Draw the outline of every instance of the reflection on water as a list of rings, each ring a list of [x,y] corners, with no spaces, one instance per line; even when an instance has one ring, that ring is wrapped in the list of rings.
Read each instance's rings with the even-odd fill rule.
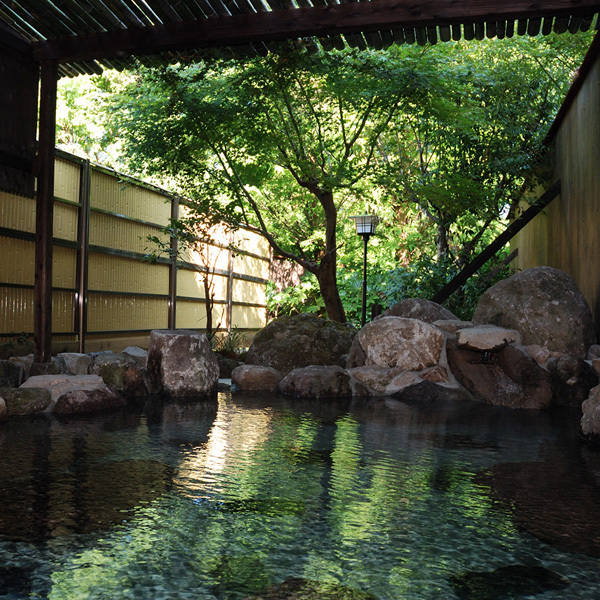
[[[151,600],[183,598],[220,600],[317,599],[384,600],[481,598],[596,598],[600,583],[600,454],[578,445],[576,412],[540,413],[445,401],[420,404],[392,400],[347,404],[300,403],[281,398],[232,397],[222,394],[215,403],[149,403],[144,409],[88,419],[60,421],[53,418],[14,419],[0,430],[0,598],[48,598],[52,600],[141,598]]]

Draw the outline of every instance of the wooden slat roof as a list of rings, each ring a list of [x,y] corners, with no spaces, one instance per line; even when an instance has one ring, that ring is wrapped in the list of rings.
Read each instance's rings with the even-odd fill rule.
[[[232,56],[263,54],[279,42],[289,40],[315,48],[319,45],[326,50],[348,46],[362,48],[383,48],[393,43],[424,44],[463,39],[501,38],[514,36],[585,31],[599,26],[600,0],[540,0],[536,3],[519,0],[360,0],[135,0],[0,0],[0,42],[29,49],[36,60],[58,59],[60,75],[72,76],[83,73],[99,73],[105,68],[123,69],[131,64],[134,57],[159,56],[161,61],[175,61],[185,57],[194,57],[210,51]]]

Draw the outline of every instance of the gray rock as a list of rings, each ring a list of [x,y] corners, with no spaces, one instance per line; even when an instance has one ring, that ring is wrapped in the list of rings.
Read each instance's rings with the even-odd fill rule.
[[[156,330],[151,332],[147,364],[148,378],[151,392],[163,394],[174,397],[207,396],[216,393],[219,375],[219,366],[208,339],[204,333],[190,331],[168,330]]]
[[[441,320],[450,320],[457,321],[458,319],[452,312],[444,308],[440,305],[432,301],[420,298],[410,298],[401,301],[388,309],[381,315],[385,317],[391,316],[418,319],[430,323]]]
[[[552,400],[552,390],[550,374],[538,365],[536,361],[515,347],[509,346],[497,352],[480,352],[456,348],[454,341],[449,339],[447,346],[447,359],[453,374],[461,385],[465,387],[475,398],[489,404],[514,408],[540,409],[548,407]]]
[[[557,405],[580,406],[584,400],[588,398],[591,389],[599,384],[598,376],[593,367],[584,361],[568,355],[564,355],[557,358],[551,358],[548,362],[547,367],[551,376],[553,393],[553,404]]]
[[[366,360],[366,355],[360,343],[358,334],[356,335],[353,340],[348,356],[345,362],[345,369],[351,369],[365,366]]]
[[[340,366],[313,365],[306,367],[294,369],[281,380],[278,387],[278,392],[288,395],[305,398],[352,398],[352,392],[351,381],[349,373]]]
[[[132,398],[146,396],[148,392],[145,379],[145,368],[139,367],[135,359],[129,355],[124,353],[120,354],[104,354],[95,356],[89,369],[91,374],[95,374],[101,376],[104,382],[111,390],[128,398]]]
[[[431,323],[443,331],[452,334],[456,334],[460,330],[472,327],[475,325],[470,321],[465,321],[453,319],[443,319],[432,322],[434,323]]]
[[[30,376],[54,375],[67,374],[67,369],[65,360],[61,357],[54,356],[49,363],[37,363],[33,362],[30,368]]]
[[[81,375],[88,374],[91,361],[91,357],[87,354],[75,353],[59,353],[57,356],[65,361],[66,369],[66,374],[77,375]]]
[[[232,384],[237,386],[242,391],[258,391],[275,392],[282,377],[280,373],[271,367],[266,367],[255,365],[240,365],[233,370],[231,374]]]
[[[219,378],[230,379],[232,375],[232,371],[236,368],[242,363],[234,359],[226,357],[221,354],[217,352],[215,355],[217,359],[219,367]]]
[[[246,364],[258,365],[272,367],[284,375],[293,369],[313,365],[341,365],[344,357],[350,350],[356,331],[352,326],[329,321],[310,314],[304,314],[296,316],[279,318],[273,321],[255,335],[245,360]]]
[[[492,325],[481,325],[468,328],[457,330],[456,347],[480,351],[496,351],[501,349],[512,343],[519,343],[520,337],[518,331],[499,327]]]
[[[362,387],[367,390],[369,396],[382,396],[386,394],[386,389],[393,379],[403,372],[401,369],[378,366],[365,366],[348,369],[351,378],[361,384]]]
[[[17,388],[23,382],[24,376],[23,365],[7,360],[0,360],[0,387],[10,387]]]
[[[435,327],[421,320],[398,317],[383,317],[368,324],[360,330],[358,336],[360,344],[366,356],[365,364],[400,368],[409,371],[418,371],[438,364],[445,341],[444,335]]]
[[[491,324],[520,331],[523,345],[536,344],[554,351],[585,359],[589,347],[595,343],[594,325],[590,309],[585,299],[572,278],[560,270],[549,267],[535,267],[521,272],[494,285],[481,296],[473,317],[473,322],[477,324]]]
[[[144,367],[146,366],[148,351],[144,349],[135,346],[131,346],[124,349],[121,353],[126,355],[134,359],[136,363],[139,367]]]
[[[588,398],[583,402],[582,407],[581,430],[584,436],[590,436],[596,440],[600,440],[600,386],[597,386],[591,390]]]
[[[60,374],[56,375],[46,375],[32,376],[18,388],[23,389],[40,388],[48,390],[51,394],[52,404],[56,402],[60,396],[74,390],[91,390],[106,387],[101,377],[97,375],[73,375]]]
[[[25,356],[14,356],[9,358],[8,360],[13,363],[21,365],[23,369],[23,381],[25,381],[28,377],[29,379],[31,367],[34,361],[34,357],[33,353]]]
[[[592,361],[598,359],[600,359],[600,345],[598,344],[593,344],[588,348],[588,352],[587,359]]]
[[[43,388],[21,388],[17,389],[13,388],[4,388],[0,390],[0,396],[5,404],[6,415],[10,417],[25,415],[32,415],[47,410],[52,403],[52,397],[49,391]]]
[[[112,410],[121,408],[125,406],[126,400],[121,396],[110,389],[106,386],[90,390],[72,390],[60,396],[57,401],[53,409],[54,413],[60,415],[76,415],[93,413],[108,410]]]
[[[6,404],[6,403],[4,399],[0,394],[0,422],[5,422],[8,418],[8,416]]]
[[[404,402],[416,402],[420,403],[450,400],[455,401],[473,400],[470,395],[463,387],[452,385],[442,385],[420,379],[409,385],[403,387],[390,395],[395,399]]]

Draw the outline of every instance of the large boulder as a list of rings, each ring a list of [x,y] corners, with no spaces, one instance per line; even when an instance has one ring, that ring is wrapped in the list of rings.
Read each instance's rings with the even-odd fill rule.
[[[454,340],[449,340],[447,346],[447,359],[453,374],[461,385],[465,387],[475,398],[488,404],[513,408],[540,409],[548,407],[551,403],[553,395],[550,374],[538,365],[534,359],[511,345],[495,352],[483,352],[457,348]]]
[[[128,354],[122,353],[116,354],[108,353],[96,355],[89,369],[90,373],[101,376],[104,382],[111,390],[127,398],[133,398],[146,396],[148,392],[145,380],[145,368],[140,367],[135,359]]]
[[[585,359],[587,350],[595,341],[593,318],[588,304],[572,278],[562,271],[549,267],[535,267],[521,272],[494,285],[481,296],[473,317],[473,322],[477,324],[491,324],[520,331],[523,345],[538,345],[554,351]]]
[[[33,388],[26,389],[2,388],[0,391],[0,398],[5,406],[6,417],[14,416],[29,415],[44,411],[52,404],[52,398],[50,392],[46,389],[41,388],[37,389]]]
[[[265,367],[257,365],[240,365],[232,371],[231,376],[232,384],[242,391],[260,391],[275,392],[281,379],[281,374],[271,367]]]
[[[347,371],[338,366],[313,365],[307,367],[295,369],[286,375],[279,384],[278,389],[283,394],[306,398],[350,398],[352,394],[351,379]]]
[[[374,365],[410,371],[419,371],[438,364],[445,341],[443,333],[435,327],[421,320],[398,317],[383,317],[368,324],[359,331],[358,340],[361,347],[365,354],[365,366]]]
[[[432,301],[420,298],[408,298],[392,306],[383,313],[383,317],[391,316],[418,319],[430,323],[440,320],[457,320],[458,318],[450,311],[444,308],[440,305]]]
[[[52,405],[65,393],[75,390],[92,390],[106,387],[101,377],[97,375],[83,375],[51,374],[49,375],[39,375],[30,377],[27,381],[22,384],[19,389],[41,388],[49,391],[51,395]]]
[[[296,316],[279,318],[273,321],[255,335],[245,360],[247,364],[266,366],[271,367],[284,375],[294,369],[314,365],[336,365],[345,366],[345,356],[349,353],[356,331],[352,326],[329,321],[310,314],[303,314]]]
[[[147,362],[148,379],[151,392],[176,397],[206,396],[215,394],[217,388],[219,375],[219,365],[206,335],[200,332],[177,330],[156,330],[151,332]]]
[[[74,390],[67,392],[59,397],[53,409],[54,413],[60,415],[73,415],[86,414],[121,408],[125,406],[126,400],[105,385],[91,390]]]

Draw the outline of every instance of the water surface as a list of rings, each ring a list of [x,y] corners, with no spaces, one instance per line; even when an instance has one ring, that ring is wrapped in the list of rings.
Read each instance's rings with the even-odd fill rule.
[[[356,403],[300,402],[274,396],[266,398],[221,394],[217,403],[149,403],[142,409],[66,421],[48,417],[14,419],[0,428],[0,599],[48,598],[53,600],[138,598],[148,600],[200,599],[393,600],[536,598],[540,599],[597,598],[600,587],[600,455],[578,442],[578,413],[569,409],[555,412],[518,411],[467,403],[434,402],[420,405],[389,400]]]

